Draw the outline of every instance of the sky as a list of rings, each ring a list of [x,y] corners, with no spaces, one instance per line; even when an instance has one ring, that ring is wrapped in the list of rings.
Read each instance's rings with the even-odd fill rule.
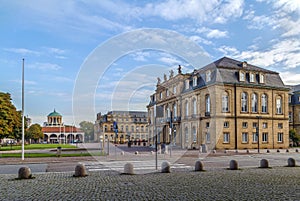
[[[48,114],[54,110],[62,114],[64,123],[77,125],[84,120],[94,122],[98,112],[105,113],[112,110],[126,110],[145,111],[150,99],[150,95],[154,93],[158,76],[163,80],[163,76],[173,70],[176,75],[178,65],[182,66],[184,74],[225,56],[280,73],[283,82],[288,85],[300,84],[300,0],[254,0],[250,1],[236,0],[192,0],[188,1],[178,0],[143,1],[145,0],[121,1],[91,0],[87,1],[33,0],[0,0],[0,23],[1,27],[0,44],[0,91],[10,93],[15,106],[21,111],[22,89],[22,59],[24,58],[25,88],[25,114],[31,118],[33,123],[44,124]]]

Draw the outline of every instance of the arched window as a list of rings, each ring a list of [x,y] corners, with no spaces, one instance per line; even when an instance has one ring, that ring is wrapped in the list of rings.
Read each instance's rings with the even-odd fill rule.
[[[248,102],[248,97],[247,93],[243,92],[241,95],[241,111],[243,112],[247,112],[248,110],[247,104]]]
[[[282,114],[282,99],[280,96],[276,98],[276,110],[277,114]]]
[[[255,93],[253,93],[251,97],[251,108],[252,112],[257,112],[257,108],[258,104],[257,94]]]
[[[228,112],[229,110],[229,97],[227,92],[224,92],[222,96],[222,112]]]
[[[205,100],[206,106],[205,110],[206,114],[210,114],[210,95],[206,95]]]
[[[189,114],[189,112],[188,101],[186,101],[185,106],[186,111],[185,112],[186,116],[190,115]]]
[[[185,142],[188,143],[189,141],[189,137],[188,128],[186,126],[185,131]]]
[[[197,134],[196,129],[194,126],[192,132],[193,130],[193,142],[196,143],[197,141]]]
[[[197,113],[197,104],[196,99],[193,99],[193,115],[196,115]]]
[[[267,95],[266,94],[262,94],[261,99],[262,109],[262,113],[267,113],[267,105],[268,107],[267,100]]]
[[[175,103],[173,106],[173,114],[174,118],[177,117],[177,107]]]

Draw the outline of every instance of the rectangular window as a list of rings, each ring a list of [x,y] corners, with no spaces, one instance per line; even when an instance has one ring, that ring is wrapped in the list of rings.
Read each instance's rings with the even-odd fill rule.
[[[242,126],[243,128],[247,128],[248,126],[248,122],[242,122]]]
[[[289,122],[292,122],[293,120],[293,113],[291,112],[289,112]]]
[[[283,127],[283,123],[278,123],[278,129],[282,129]]]
[[[292,96],[290,94],[288,97],[288,102],[291,103],[292,101]]]
[[[230,141],[229,137],[230,137],[229,133],[224,133],[223,136],[223,143],[229,143],[229,139]]]
[[[262,142],[264,142],[264,143],[268,142],[268,133],[264,132],[263,134],[262,132]]]
[[[163,97],[162,92],[160,92],[160,101]]]
[[[252,137],[253,135],[252,139],[253,143],[257,143],[258,141],[258,137],[256,132],[253,132]]]
[[[250,82],[255,82],[255,74],[254,73],[250,73],[250,79],[249,77],[250,81],[249,79]]]
[[[265,122],[263,122],[262,127],[263,128],[265,129],[268,128],[268,124]]]
[[[206,142],[209,143],[210,143],[210,133],[208,131],[206,134]]]
[[[206,122],[206,128],[209,128],[210,127],[210,123],[208,122]]]
[[[227,122],[224,122],[224,128],[229,128],[229,122],[225,121]]]
[[[210,82],[211,80],[211,71],[207,71],[206,74],[206,82]]]
[[[260,83],[264,83],[265,81],[265,75],[264,74],[260,73],[259,79],[260,77],[259,81]]]
[[[175,85],[173,88],[173,94],[176,95],[177,89],[177,87]]]
[[[167,88],[166,93],[167,98],[169,95],[169,90]]]
[[[241,71],[239,73],[239,81],[245,81],[245,72]]]
[[[253,122],[253,128],[255,128],[256,130],[258,123],[257,122]]]
[[[242,134],[242,143],[248,143],[248,133],[244,132]]]
[[[197,86],[197,76],[194,76],[193,79],[193,87]]]
[[[281,132],[279,133],[278,134],[278,142],[283,142],[283,133]]]

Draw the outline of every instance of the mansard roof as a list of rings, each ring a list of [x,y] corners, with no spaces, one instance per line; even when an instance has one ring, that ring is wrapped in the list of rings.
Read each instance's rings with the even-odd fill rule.
[[[197,70],[197,74],[201,75],[202,78],[205,78],[205,72],[211,69],[212,73],[212,81],[211,83],[215,83],[240,84],[263,85],[263,86],[274,87],[286,88],[279,75],[279,73],[262,68],[254,65],[232,59],[227,57],[222,57],[224,58],[219,59]],[[257,78],[254,82],[249,82],[249,75],[246,74],[246,78],[244,82],[239,82],[239,71],[243,71],[246,73],[250,72],[255,73],[256,77],[257,77],[259,73],[263,73],[265,76],[265,81],[263,84],[259,83]],[[245,65],[242,64],[245,63]]]

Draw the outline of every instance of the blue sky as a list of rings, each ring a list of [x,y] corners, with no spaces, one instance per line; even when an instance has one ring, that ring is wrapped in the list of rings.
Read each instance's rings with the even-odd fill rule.
[[[27,0],[21,1],[14,0],[8,1],[0,0],[0,21],[1,25],[0,48],[0,91],[11,93],[16,108],[21,109],[21,76],[22,58],[25,58],[25,113],[32,118],[33,123],[42,123],[46,121],[46,117],[54,108],[64,116],[64,122],[68,124],[73,123],[77,124],[82,120],[94,121],[98,112],[106,112],[110,110],[145,110],[150,96],[154,91],[158,75],[161,79],[164,73],[168,74],[171,69],[175,70],[180,63],[183,67],[183,72],[190,72],[195,68],[202,67],[192,65],[180,55],[168,50],[167,46],[163,49],[139,49],[135,47],[130,51],[115,58],[109,65],[101,66],[102,61],[97,61],[98,68],[87,70],[86,66],[98,53],[109,57],[121,47],[112,45],[109,49],[102,48],[106,44],[113,44],[116,38],[125,38],[123,34],[130,33],[136,30],[144,31],[150,28],[171,31],[184,37],[200,47],[208,60],[213,61],[225,56],[279,72],[285,84],[300,84],[300,0],[262,0],[250,1],[236,0],[228,1],[216,0],[208,1],[204,0],[190,1],[171,0],[157,1],[92,1]],[[76,95],[76,90],[79,86],[86,87],[90,77],[98,82],[92,82],[91,93]],[[74,116],[74,105],[79,108],[80,117]],[[73,103],[75,98],[80,98],[80,104]],[[79,80],[82,74],[86,75],[85,80]],[[126,37],[127,42],[136,40]]]

